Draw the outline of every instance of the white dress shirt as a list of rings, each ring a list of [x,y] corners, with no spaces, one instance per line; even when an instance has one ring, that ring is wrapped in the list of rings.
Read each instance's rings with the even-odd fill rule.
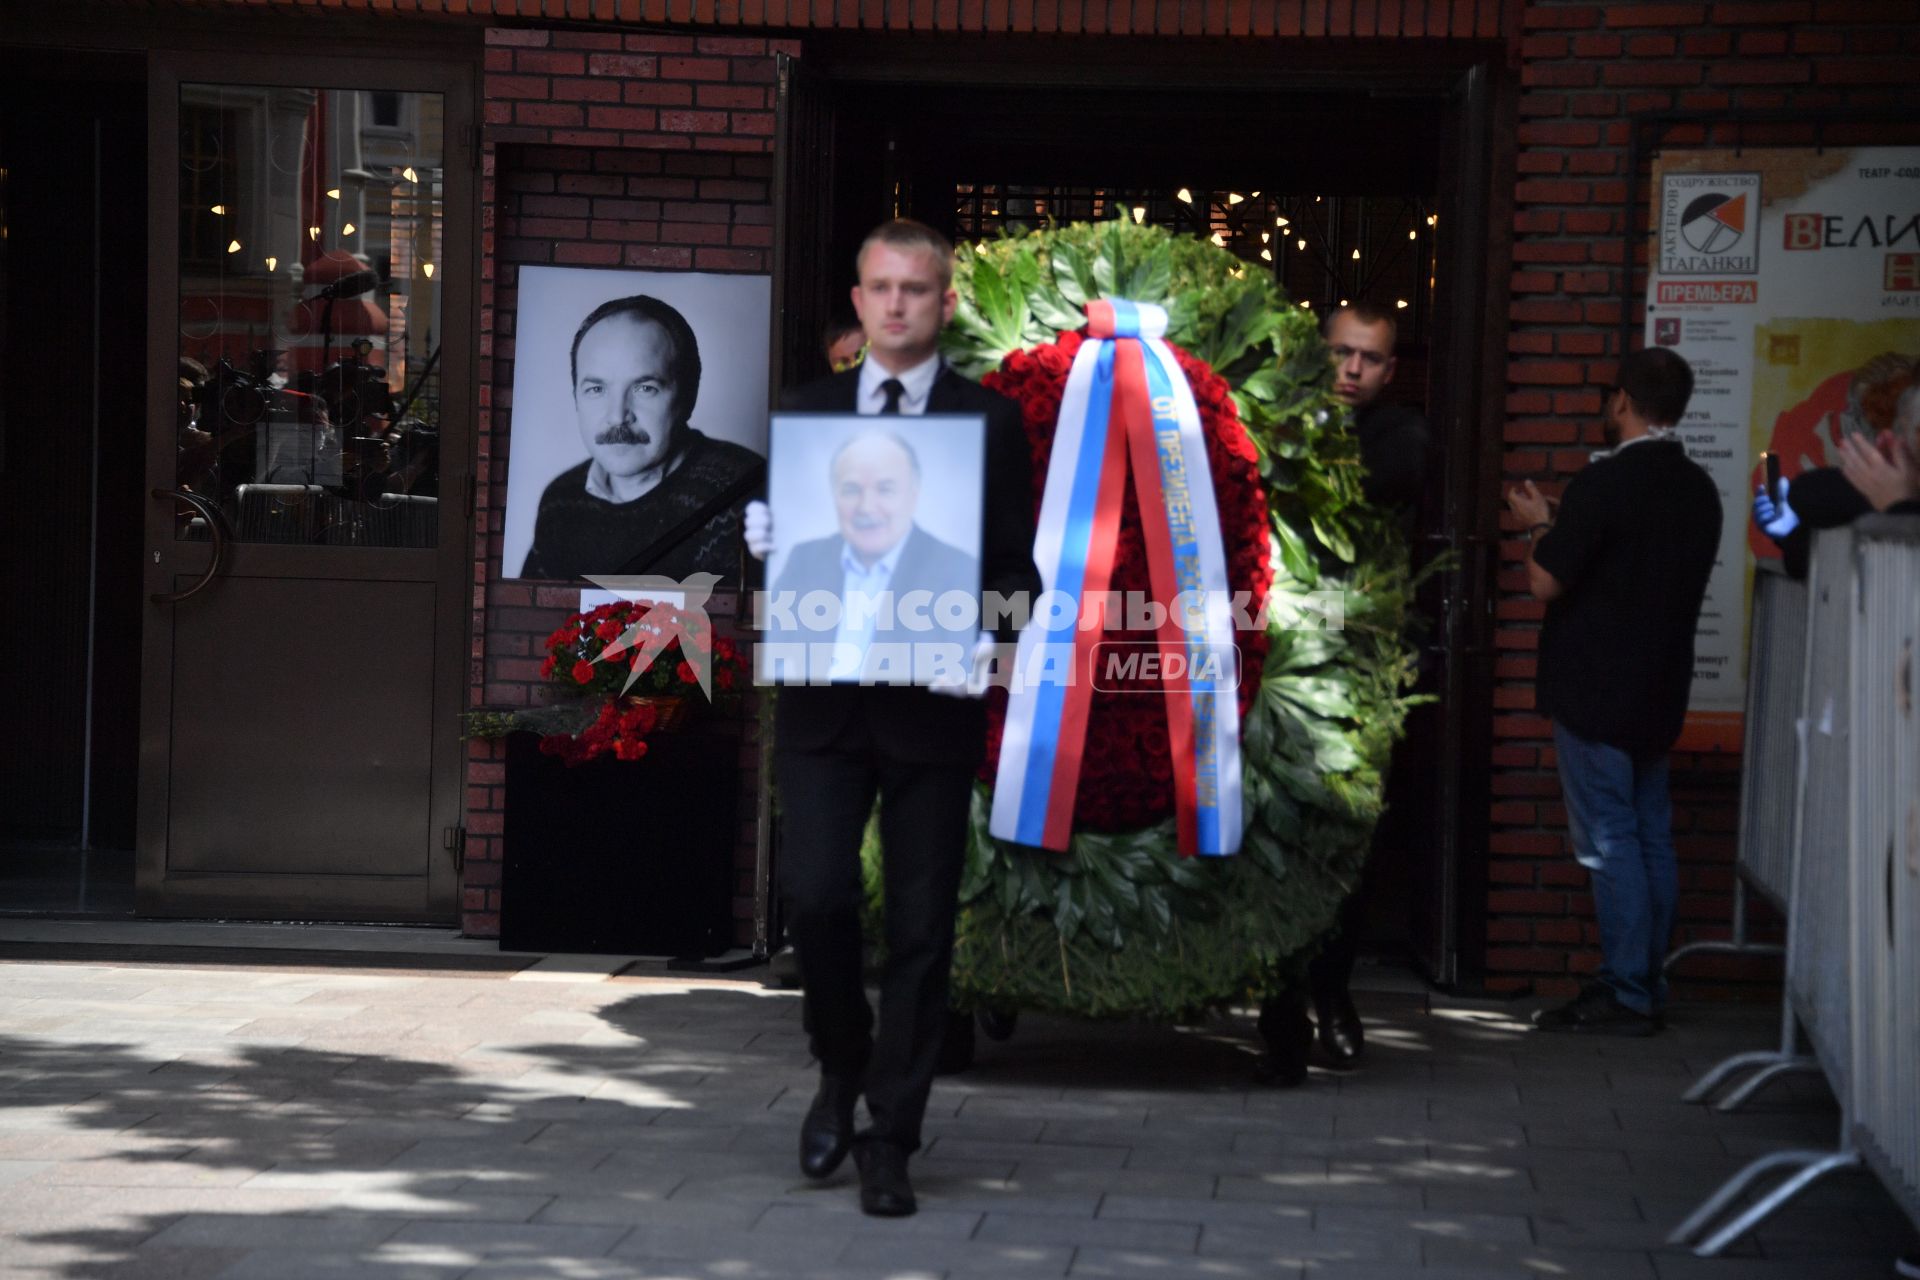
[[[926,413],[931,388],[941,369],[942,359],[937,353],[920,364],[898,374],[887,370],[869,355],[861,364],[856,399],[856,411],[863,415],[878,415],[887,401],[882,384],[890,379],[897,379],[904,388],[897,411],[904,415],[922,415]]]

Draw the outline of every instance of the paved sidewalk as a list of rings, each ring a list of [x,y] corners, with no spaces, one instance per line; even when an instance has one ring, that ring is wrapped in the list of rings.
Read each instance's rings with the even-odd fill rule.
[[[1429,1008],[1416,996],[1365,997],[1371,1050],[1366,1070],[1279,1092],[1249,1085],[1251,1027],[1244,1017],[1186,1030],[1025,1019],[1007,1044],[982,1043],[978,1067],[935,1088],[927,1151],[914,1162],[922,1213],[894,1222],[859,1215],[850,1168],[818,1187],[795,1169],[795,1131],[812,1089],[795,996],[748,981],[689,980],[648,968],[610,977],[550,962],[515,974],[324,967],[300,957],[237,952],[228,963],[0,961],[0,1275],[14,1277],[506,1280],[511,1277],[900,1280],[1079,1277],[1503,1280],[1508,1277],[1653,1280],[1882,1277],[1910,1238],[1905,1221],[1870,1177],[1836,1178],[1721,1260],[1704,1261],[1659,1245],[1670,1226],[1747,1157],[1782,1145],[1830,1145],[1838,1116],[1814,1079],[1781,1084],[1756,1111],[1726,1118],[1676,1101],[1690,1077],[1728,1051],[1765,1045],[1774,1020],[1768,1009],[1679,1009],[1670,1033],[1650,1041],[1593,1042],[1528,1034],[1507,1010]]]

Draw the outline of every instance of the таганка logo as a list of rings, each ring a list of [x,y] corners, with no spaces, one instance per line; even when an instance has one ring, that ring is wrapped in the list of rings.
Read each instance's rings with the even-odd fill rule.
[[[1681,236],[1688,246],[1702,254],[1725,254],[1733,251],[1745,234],[1747,225],[1748,201],[1745,193],[1733,197],[1719,191],[1700,195],[1686,206],[1681,219]]]

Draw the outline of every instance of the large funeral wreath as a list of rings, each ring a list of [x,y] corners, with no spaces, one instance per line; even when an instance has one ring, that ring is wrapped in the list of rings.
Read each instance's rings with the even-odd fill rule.
[[[1004,843],[988,834],[992,756],[976,791],[953,972],[954,1002],[962,1007],[1054,1010],[1092,1016],[1186,1017],[1272,989],[1309,955],[1362,867],[1380,808],[1383,770],[1404,716],[1414,657],[1405,637],[1410,589],[1405,547],[1390,521],[1362,501],[1358,449],[1343,406],[1330,395],[1330,366],[1312,314],[1289,303],[1270,276],[1209,243],[1119,221],[1050,228],[960,248],[954,278],[960,301],[944,354],[959,369],[1020,402],[1034,459],[1037,503],[1068,368],[1084,334],[1086,302],[1111,296],[1159,304],[1169,312],[1168,334],[1200,407],[1233,587],[1273,594],[1265,634],[1243,632],[1242,745],[1246,831],[1239,856],[1183,859],[1176,853],[1164,702],[1155,697],[1095,694],[1070,852],[1063,854]],[[1129,493],[1112,587],[1118,591],[1148,590],[1137,506]],[[989,751],[996,751],[1005,695],[995,691]],[[869,886],[877,893],[876,849],[869,845]]]

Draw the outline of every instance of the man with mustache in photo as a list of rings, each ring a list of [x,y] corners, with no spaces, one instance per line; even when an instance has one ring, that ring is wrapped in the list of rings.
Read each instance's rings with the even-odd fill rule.
[[[572,343],[571,380],[578,430],[590,458],[553,479],[541,497],[532,545],[517,576],[568,580],[588,573],[637,572],[683,577],[700,570],[724,574],[735,565],[741,517],[738,505],[720,512],[651,563],[628,568],[629,561],[664,534],[719,497],[762,460],[751,449],[705,435],[690,424],[702,371],[694,332],[678,310],[654,297],[636,295],[603,303],[581,323]]]

